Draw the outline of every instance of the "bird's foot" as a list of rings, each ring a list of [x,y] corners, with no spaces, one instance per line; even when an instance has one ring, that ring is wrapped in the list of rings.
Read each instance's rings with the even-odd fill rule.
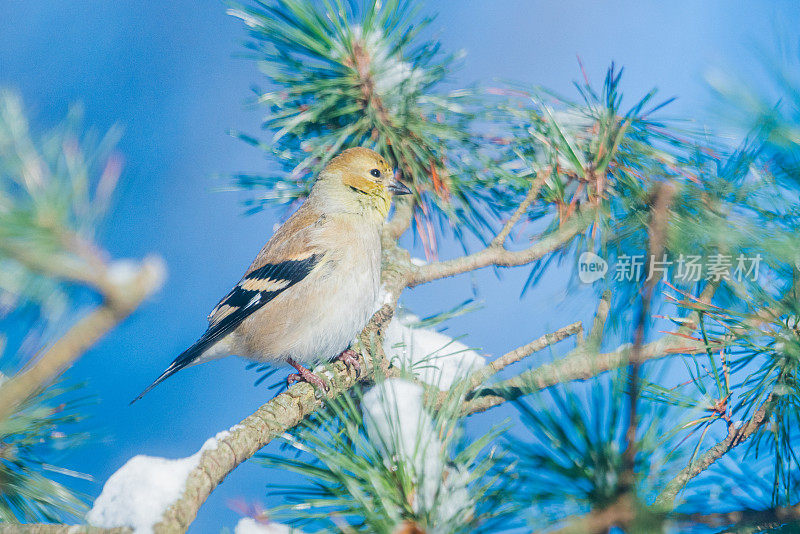
[[[299,372],[287,375],[287,385],[293,384],[294,382],[303,381],[307,382],[318,388],[322,389],[324,391],[328,390],[327,386],[321,378],[308,369],[294,361],[294,360],[288,357],[287,362]]]
[[[361,370],[361,366],[358,357],[358,353],[351,349],[347,349],[340,354],[336,359],[342,362],[347,366],[355,369],[357,376]]]

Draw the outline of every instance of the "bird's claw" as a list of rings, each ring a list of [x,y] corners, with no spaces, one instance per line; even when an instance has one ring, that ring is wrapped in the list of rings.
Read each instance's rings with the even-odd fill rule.
[[[312,384],[312,385],[325,391],[327,391],[327,388],[323,380],[316,375],[312,373],[308,375],[304,376],[298,373],[292,373],[287,376],[287,385],[291,385],[295,382],[300,382],[304,381]]]
[[[361,370],[361,366],[358,357],[357,353],[351,349],[347,349],[340,354],[336,359],[342,362],[347,366],[352,367],[356,370],[356,374],[359,374]]]
[[[328,388],[324,381],[318,376],[308,369],[297,363],[290,358],[286,361],[295,368],[299,372],[289,374],[287,377],[287,386],[291,385],[295,382],[303,381],[307,382],[320,389],[327,392]]]

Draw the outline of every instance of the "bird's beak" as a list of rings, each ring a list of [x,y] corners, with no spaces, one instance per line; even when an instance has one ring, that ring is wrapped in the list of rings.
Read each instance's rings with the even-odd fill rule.
[[[395,176],[386,188],[394,195],[405,195],[413,193],[408,187],[401,182],[400,182]]]

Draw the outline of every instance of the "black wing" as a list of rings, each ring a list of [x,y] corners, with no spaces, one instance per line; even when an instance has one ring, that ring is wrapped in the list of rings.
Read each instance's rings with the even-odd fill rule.
[[[209,316],[210,324],[205,333],[189,348],[179,355],[165,371],[135,399],[131,403],[141,398],[154,387],[173,374],[189,365],[213,345],[234,330],[249,316],[281,293],[306,277],[322,258],[322,254],[314,254],[307,258],[300,260],[289,260],[277,263],[267,264],[247,274],[228,295],[221,300]]]

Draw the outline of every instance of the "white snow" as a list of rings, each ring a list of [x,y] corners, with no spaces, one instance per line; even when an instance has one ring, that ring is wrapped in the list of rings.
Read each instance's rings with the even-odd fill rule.
[[[139,265],[134,261],[126,259],[123,259],[112,262],[109,266],[107,272],[110,281],[116,285],[120,285],[121,286],[130,284],[139,275]]]
[[[424,390],[420,385],[398,378],[390,378],[370,389],[363,397],[364,423],[368,439],[381,453],[387,468],[394,469],[399,462],[413,470],[416,491],[412,505],[417,513],[435,511],[438,519],[434,524],[439,525],[446,531],[446,526],[456,522],[459,515],[472,513],[472,503],[467,489],[470,475],[467,469],[461,466],[446,466],[447,456],[444,445],[438,436],[434,422],[424,406],[423,401]],[[436,528],[431,532],[438,533]]]
[[[445,527],[452,524],[458,524],[463,521],[463,517],[468,517],[472,514],[473,504],[469,494],[468,487],[470,476],[469,470],[460,465],[446,468],[438,505],[436,509],[437,515],[436,527]]]
[[[87,522],[94,526],[108,528],[126,526],[133,527],[135,534],[148,534],[152,532],[153,525],[160,521],[164,512],[182,493],[187,478],[192,469],[197,466],[203,451],[216,449],[219,440],[227,436],[230,432],[224,431],[206,441],[198,452],[186,458],[170,459],[141,455],[137,455],[129,460],[108,479],[90,511],[86,515]]]
[[[388,291],[385,285],[381,285],[377,298],[376,298],[374,311],[376,312],[383,306],[387,304],[391,304],[394,298],[392,292]]]
[[[410,458],[417,448],[417,436],[430,430],[432,434],[432,420],[423,406],[423,388],[417,384],[400,378],[390,378],[370,389],[363,397],[364,419],[367,433],[371,443],[387,456],[399,455]]]
[[[474,370],[487,364],[485,358],[462,343],[434,330],[425,328],[413,328],[408,325],[415,322],[419,319],[412,315],[392,319],[385,332],[384,343],[384,350],[387,356],[395,365],[412,372],[419,380],[447,391],[456,380],[465,376]]]
[[[233,16],[242,20],[248,27],[253,28],[259,28],[261,25],[260,21],[251,15],[239,9],[230,8],[226,12],[226,14]]]
[[[400,97],[415,90],[424,81],[424,71],[403,60],[401,54],[391,48],[381,29],[369,29],[365,31],[361,25],[354,25],[349,28],[353,36],[345,39],[353,43],[359,43],[366,55],[369,72],[374,82],[375,92],[382,98],[384,105],[394,111],[400,102]],[[331,50],[331,57],[338,57],[344,64],[350,64],[350,47],[338,40],[333,43]],[[407,90],[401,91],[397,90],[401,85]]]
[[[251,517],[247,517],[241,519],[237,524],[234,530],[234,534],[299,534],[302,532],[282,524],[269,521],[270,522],[261,522]]]
[[[409,63],[398,58],[382,53],[383,49],[378,49],[381,53],[375,57],[373,64],[377,64],[377,72],[375,78],[375,88],[376,92],[385,97],[390,91],[405,83],[418,85],[422,74]]]
[[[394,465],[400,462],[412,468],[418,491],[413,505],[418,511],[430,509],[434,503],[437,491],[441,485],[443,471],[444,467],[442,445],[435,432],[433,421],[423,405],[423,389],[420,385],[398,378],[390,378],[370,389],[363,397],[364,423],[369,441],[382,453],[388,468],[392,469]]]

